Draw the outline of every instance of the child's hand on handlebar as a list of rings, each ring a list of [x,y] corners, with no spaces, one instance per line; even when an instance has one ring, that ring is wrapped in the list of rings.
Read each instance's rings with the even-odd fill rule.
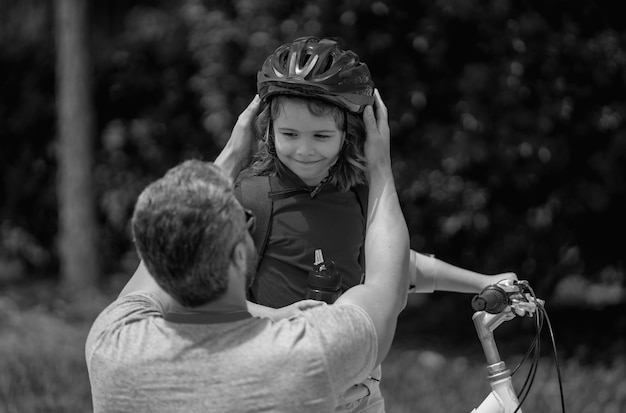
[[[496,284],[501,281],[506,280],[512,280],[517,281],[518,279],[517,275],[515,273],[511,272],[505,272],[507,273],[502,273],[489,276],[487,281],[491,284]]]

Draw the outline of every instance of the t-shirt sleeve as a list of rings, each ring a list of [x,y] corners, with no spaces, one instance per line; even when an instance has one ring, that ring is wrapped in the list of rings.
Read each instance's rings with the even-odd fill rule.
[[[127,326],[134,323],[138,324],[146,321],[146,316],[151,315],[161,316],[163,311],[163,307],[157,296],[150,293],[136,292],[127,295],[116,300],[103,310],[93,323],[88,335],[85,348],[87,364],[89,365],[94,352],[96,348],[102,353],[106,353],[108,350],[115,351],[114,347],[111,349],[105,348],[110,343],[118,343],[122,338],[119,333],[122,329],[129,332]],[[131,336],[126,338],[132,340],[135,338]],[[115,335],[116,340],[109,340]],[[124,336],[129,336],[126,332]]]
[[[357,306],[349,304],[342,304],[338,305],[321,306],[303,313],[312,327],[317,331],[322,351],[326,361],[329,378],[335,389],[347,390],[351,386],[365,380],[374,369],[378,350],[378,344],[376,332],[373,322],[367,313]]]

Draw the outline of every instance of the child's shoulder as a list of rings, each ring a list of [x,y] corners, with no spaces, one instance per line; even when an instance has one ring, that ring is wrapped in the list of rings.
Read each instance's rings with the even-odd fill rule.
[[[255,176],[252,171],[251,169],[247,168],[240,172],[235,181],[235,186],[239,186],[240,185],[242,181],[249,179],[254,176]]]
[[[266,203],[268,199],[268,195],[271,191],[275,184],[269,181],[273,178],[268,175],[260,175],[248,170],[243,170],[235,180],[234,191],[236,197],[247,209],[259,203]]]
[[[235,181],[235,186],[240,186],[243,181],[260,181],[268,179],[269,174],[261,174],[255,171],[250,168],[247,168],[240,172]]]

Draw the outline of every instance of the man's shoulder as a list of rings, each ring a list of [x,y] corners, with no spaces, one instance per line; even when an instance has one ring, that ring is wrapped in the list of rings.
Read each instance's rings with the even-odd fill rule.
[[[327,339],[333,342],[341,341],[345,342],[369,340],[376,339],[376,331],[373,322],[367,312],[358,306],[353,304],[335,304],[331,305],[322,305],[302,312],[300,316],[291,320],[307,324],[308,328],[312,327],[317,333],[327,335]]]
[[[328,310],[332,314],[339,320],[345,319],[349,319],[354,321],[366,325],[370,325],[373,329],[373,323],[370,317],[366,311],[358,305],[351,303],[336,303],[338,304],[327,305]]]
[[[120,310],[125,310],[133,312],[139,310],[152,310],[161,314],[164,310],[163,304],[157,294],[151,292],[138,290],[139,291],[134,291],[120,297],[111,304],[108,308]]]
[[[90,330],[90,335],[113,329],[121,326],[128,325],[134,322],[152,317],[162,317],[163,311],[163,306],[158,297],[154,294],[148,292],[136,291],[120,297],[107,306],[96,318]]]
[[[308,356],[322,358],[334,383],[357,383],[364,379],[375,366],[378,349],[378,342],[375,328],[371,319],[365,311],[356,305],[350,304],[334,304],[332,305],[324,305],[303,311],[300,315],[288,320],[293,330],[291,334],[299,332],[308,339],[306,346],[301,346]]]
[[[108,355],[116,353],[120,348],[129,349],[134,348],[138,338],[143,334],[146,327],[153,319],[162,318],[163,310],[162,305],[156,295],[146,292],[132,292],[116,300],[107,307],[97,316],[88,333],[85,349],[88,365],[96,354],[101,358],[108,359]]]

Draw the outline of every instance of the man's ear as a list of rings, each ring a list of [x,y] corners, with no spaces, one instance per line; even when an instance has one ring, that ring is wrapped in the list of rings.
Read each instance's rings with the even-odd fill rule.
[[[244,272],[246,271],[247,257],[247,249],[244,240],[239,240],[233,249],[232,256],[231,254],[231,259],[233,263],[240,271]]]

